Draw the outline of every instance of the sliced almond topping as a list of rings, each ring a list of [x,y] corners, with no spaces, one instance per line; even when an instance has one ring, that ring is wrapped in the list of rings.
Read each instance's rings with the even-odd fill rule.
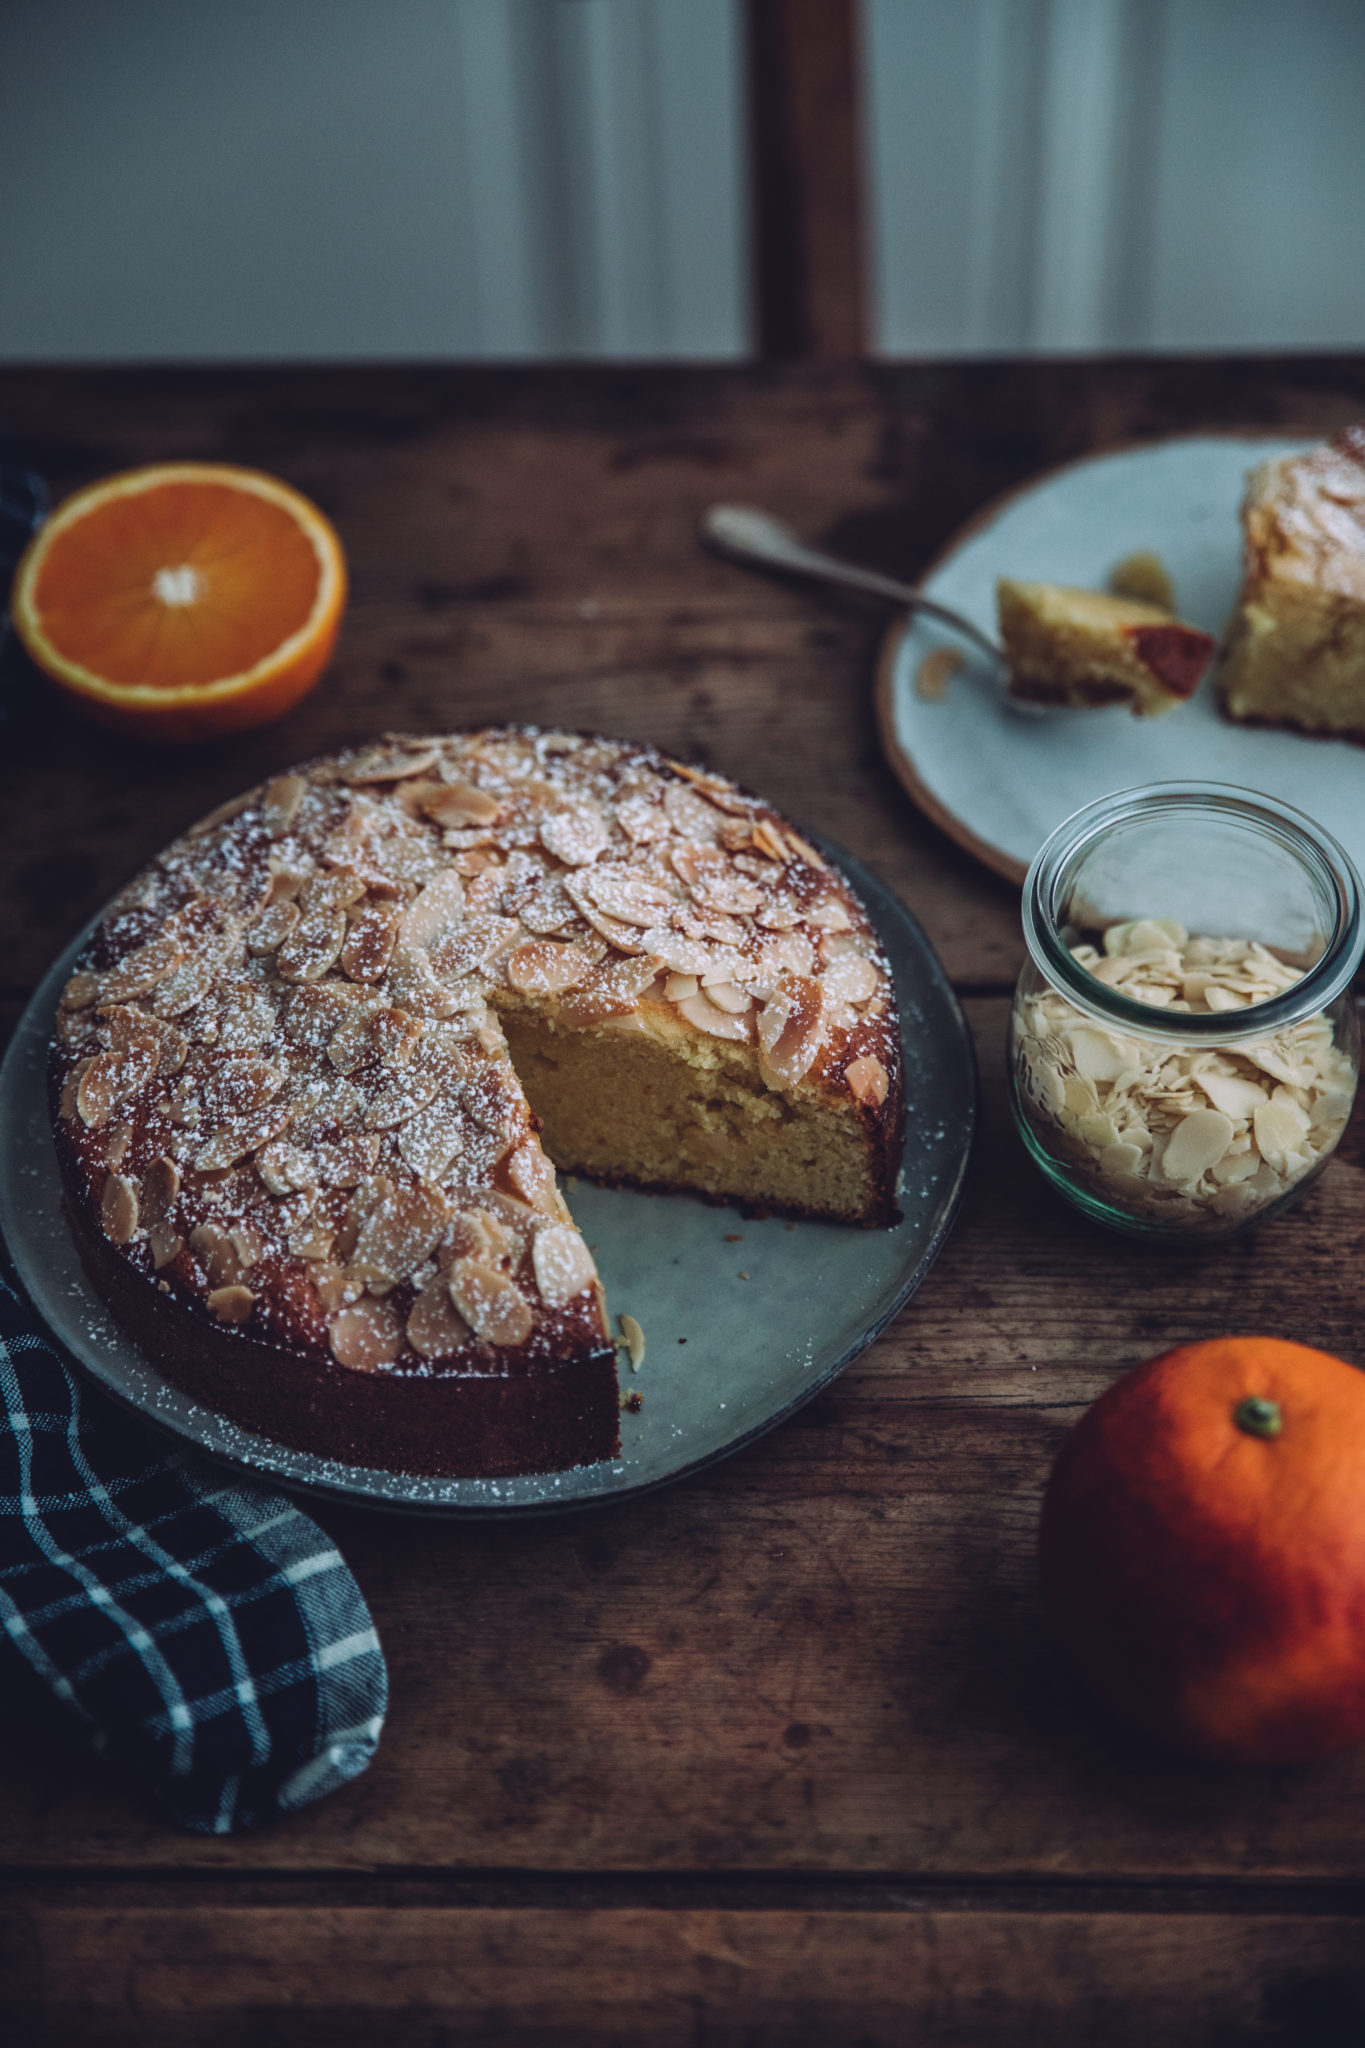
[[[363,1283],[351,1276],[332,1260],[324,1259],[315,1264],[309,1276],[323,1308],[330,1314],[359,1299],[363,1293]]]
[[[506,965],[507,978],[513,987],[525,993],[553,993],[581,986],[592,972],[594,963],[590,955],[573,945],[542,939],[518,947],[508,958]]]
[[[676,899],[668,890],[642,876],[618,867],[597,867],[586,879],[583,885],[592,902],[611,919],[646,929],[665,920]]]
[[[573,922],[578,913],[578,907],[558,877],[551,877],[546,880],[529,900],[520,906],[519,914],[522,924],[535,935],[544,936],[559,932]]]
[[[228,1229],[228,1236],[245,1271],[260,1260],[265,1245],[259,1233],[251,1223],[243,1221],[232,1225]]]
[[[183,1245],[183,1239],[163,1220],[152,1225],[148,1232],[148,1243],[152,1254],[154,1270],[158,1271],[178,1257]]]
[[[837,897],[829,896],[807,908],[805,915],[806,922],[822,930],[833,933],[844,933],[853,930],[853,921],[844,905]]]
[[[367,1130],[390,1130],[402,1125],[430,1103],[437,1092],[439,1083],[435,1073],[408,1068],[397,1071],[394,1077],[375,1091],[365,1108],[363,1122]]]
[[[363,1002],[349,1008],[328,1042],[327,1053],[330,1064],[339,1072],[346,1075],[354,1073],[374,1053],[371,1032],[374,1012],[372,1004]]]
[[[255,1297],[245,1285],[233,1284],[214,1289],[206,1296],[206,1307],[219,1321],[230,1324],[242,1324],[250,1318],[255,1304]]]
[[[590,802],[569,807],[544,819],[539,828],[540,841],[548,851],[567,866],[576,868],[590,866],[607,845],[609,834],[607,824],[599,807]]]
[[[665,813],[672,830],[681,839],[697,844],[714,844],[719,831],[720,821],[716,808],[684,783],[666,784],[663,801]]]
[[[702,988],[707,999],[717,1007],[737,1016],[744,1016],[752,1006],[752,997],[747,990],[737,985],[734,981],[720,978],[719,969],[712,969],[717,978],[703,977]]]
[[[422,793],[418,807],[427,817],[444,828],[492,825],[500,817],[503,807],[497,800],[467,781],[451,780]]]
[[[590,1287],[597,1276],[593,1259],[579,1232],[568,1224],[550,1223],[537,1231],[532,1250],[533,1265],[540,1294],[549,1307],[562,1307]]]
[[[646,1346],[645,1335],[641,1325],[635,1317],[627,1313],[620,1313],[617,1319],[626,1345],[631,1371],[638,1372],[644,1360]]]
[[[472,1258],[456,1259],[449,1273],[450,1293],[456,1307],[477,1335],[495,1346],[511,1347],[523,1344],[533,1329],[533,1316],[529,1305],[513,1282],[499,1270]]]
[[[60,1000],[63,1007],[75,1011],[87,1008],[94,1002],[100,991],[100,976],[90,972],[78,972],[70,978],[63,989]]]
[[[411,1061],[421,1041],[422,1029],[420,1022],[410,1014],[398,1007],[386,1006],[378,1011],[371,1024],[370,1035],[382,1065],[391,1068],[405,1068]]]
[[[215,967],[211,962],[201,959],[189,959],[177,966],[156,989],[151,1006],[156,1015],[166,1018],[180,1017],[200,1003],[211,992],[216,976]]]
[[[291,1122],[292,1110],[286,1105],[270,1105],[256,1113],[218,1127],[194,1160],[195,1170],[203,1172],[224,1171],[277,1136]]]
[[[296,774],[286,774],[274,778],[267,786],[262,801],[262,822],[271,839],[284,835],[294,823],[307,787],[306,778]]]
[[[293,932],[301,919],[298,904],[288,899],[272,903],[253,920],[247,931],[247,944],[249,952],[256,955],[263,955],[277,950]]]
[[[349,931],[344,907],[334,906],[308,912],[280,947],[276,957],[276,969],[284,980],[295,983],[312,983],[318,981],[337,960]]]
[[[447,936],[457,936],[461,929],[465,907],[465,889],[460,877],[449,870],[421,889],[402,917],[399,936],[403,948],[430,948]]]
[[[142,1178],[142,1212],[144,1221],[150,1225],[158,1224],[168,1217],[179,1194],[181,1182],[179,1170],[174,1161],[162,1154],[149,1164]]]
[[[508,1177],[520,1196],[536,1211],[553,1216],[560,1215],[554,1168],[538,1142],[530,1138],[511,1155],[506,1168]]]
[[[456,1217],[449,1233],[448,1254],[443,1246],[442,1260],[447,1269],[459,1258],[468,1257],[486,1265],[497,1266],[501,1263],[514,1263],[520,1259],[522,1248],[521,1238],[516,1231],[487,1208],[476,1208]]]
[[[408,1343],[419,1356],[430,1360],[454,1355],[472,1340],[473,1332],[455,1307],[447,1285],[436,1281],[416,1296],[408,1316],[406,1331]]]
[[[840,954],[824,969],[822,978],[827,994],[837,1000],[856,1004],[870,999],[878,993],[882,985],[881,977],[872,963],[850,949]]]
[[[339,958],[343,971],[354,981],[372,983],[381,979],[387,969],[397,941],[400,922],[397,912],[390,908],[371,906],[361,911],[351,924]]]
[[[449,988],[437,978],[429,957],[419,945],[410,949],[400,947],[394,956],[388,982],[389,992],[395,1003],[419,1017],[455,1017],[466,1007],[467,997],[458,990]]]
[[[390,1303],[367,1299],[340,1310],[329,1322],[329,1343],[337,1362],[348,1369],[367,1372],[395,1362],[402,1348],[404,1327]]]
[[[792,976],[783,982],[778,999],[761,1007],[758,1020],[760,1070],[771,1085],[782,1087],[796,1085],[812,1067],[823,1042],[824,997],[819,982],[809,977]]]
[[[598,969],[587,986],[566,996],[559,1007],[559,1018],[573,1027],[584,1027],[612,1017],[628,1014],[635,1006],[644,990],[656,979],[661,963],[655,955],[642,958],[610,961]]]
[[[451,1202],[436,1188],[421,1184],[393,1188],[370,1210],[360,1230],[350,1264],[352,1274],[363,1281],[373,1294],[383,1292],[418,1269],[430,1254],[451,1219]]]
[[[806,865],[820,871],[827,871],[828,864],[815,848],[802,838],[788,825],[785,835],[788,844]]]
[[[773,860],[785,864],[791,856],[783,836],[769,820],[760,818],[752,824],[752,841],[757,848]]]
[[[214,1222],[202,1222],[189,1234],[189,1248],[203,1268],[212,1287],[241,1282],[244,1272],[238,1252],[227,1231]]]
[[[752,1036],[748,1016],[737,1015],[712,1003],[707,994],[699,993],[676,1003],[679,1013],[697,1028],[713,1037],[746,1043]]]
[[[113,1172],[106,1180],[101,1207],[101,1221],[105,1236],[114,1244],[121,1245],[130,1241],[136,1232],[139,1218],[139,1185],[135,1179]]]
[[[155,1063],[151,1054],[145,1047],[133,1047],[121,1053],[110,1052],[95,1057],[85,1069],[76,1090],[76,1107],[83,1122],[90,1127],[98,1127],[106,1122],[117,1107],[134,1094],[152,1078]]]
[[[125,1123],[111,1133],[105,1151],[105,1165],[112,1173],[121,1167],[133,1136],[132,1127]]]
[[[102,977],[100,992],[102,1001],[107,1004],[123,1003],[148,994],[160,984],[184,958],[187,950],[184,937],[167,930],[130,952]]]
[[[377,783],[402,780],[417,775],[425,774],[440,761],[437,749],[430,748],[411,751],[381,747],[376,747],[363,752],[339,771],[338,779],[351,786],[361,787]]]
[[[355,1004],[362,1000],[362,991],[347,984],[329,982],[324,984],[299,987],[290,994],[285,1005],[282,1018],[284,1034],[294,1044],[320,1049],[326,1047],[343,1020],[350,1015]]]
[[[845,1079],[855,1099],[866,1105],[879,1106],[886,1100],[889,1087],[889,1076],[881,1061],[872,1055],[863,1055],[851,1062],[845,1070]]]
[[[694,996],[699,992],[700,984],[697,974],[675,972],[669,974],[665,982],[664,993],[668,1001],[676,1003]]]
[[[657,956],[672,975],[699,979],[713,970],[716,957],[715,947],[699,939],[685,937],[677,931],[654,927],[642,934],[645,950]]]
[[[448,1101],[439,1100],[418,1112],[402,1125],[398,1135],[397,1146],[400,1157],[423,1180],[435,1182],[445,1177],[450,1167],[463,1153],[466,1141],[466,1126],[462,1113]]]
[[[65,1119],[73,1119],[79,1114],[78,1103],[79,1090],[87,1072],[94,1063],[94,1056],[88,1056],[76,1064],[67,1074],[63,1083],[59,1104],[59,1116]]]

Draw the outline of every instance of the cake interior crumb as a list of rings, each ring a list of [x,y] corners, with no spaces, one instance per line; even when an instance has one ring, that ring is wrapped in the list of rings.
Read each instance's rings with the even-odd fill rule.
[[[571,1030],[556,1027],[554,1019],[499,1004],[511,1054],[532,1111],[542,1121],[541,1142],[557,1169],[608,1182],[622,1180],[648,1186],[683,1186],[721,1199],[859,1218],[874,1197],[861,1126],[850,1103],[823,1099],[815,1087],[780,1093],[769,1088],[760,1074],[756,1052],[748,1045],[708,1038],[695,1040],[668,1023],[624,1032],[609,1024]]]

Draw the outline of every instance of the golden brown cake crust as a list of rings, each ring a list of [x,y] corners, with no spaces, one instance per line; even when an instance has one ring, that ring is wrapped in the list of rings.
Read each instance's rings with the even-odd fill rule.
[[[628,743],[502,727],[466,734],[400,737],[304,765],[243,796],[178,840],[121,895],[84,949],[57,1013],[51,1069],[57,1144],[78,1243],[111,1308],[179,1384],[248,1428],[343,1460],[453,1476],[547,1470],[612,1455],[618,1438],[614,1358],[592,1262],[562,1203],[498,1018],[535,1015],[563,1034],[667,1028],[747,1059],[786,1110],[828,1104],[857,1132],[869,1166],[854,1222],[890,1221],[903,1105],[894,992],[874,934],[844,881],[770,809],[727,783]]]

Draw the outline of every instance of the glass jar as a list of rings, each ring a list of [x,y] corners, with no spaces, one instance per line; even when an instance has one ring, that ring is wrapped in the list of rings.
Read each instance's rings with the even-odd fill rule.
[[[1114,1227],[1148,1237],[1208,1240],[1277,1214],[1321,1172],[1349,1119],[1359,1072],[1359,1030],[1350,984],[1365,948],[1358,875],[1342,847],[1308,817],[1265,795],[1212,783],[1178,782],[1121,791],[1075,813],[1052,834],[1035,858],[1023,888],[1023,925],[1030,956],[1018,983],[1010,1025],[1011,1100],[1024,1143],[1048,1179],[1087,1214]]]

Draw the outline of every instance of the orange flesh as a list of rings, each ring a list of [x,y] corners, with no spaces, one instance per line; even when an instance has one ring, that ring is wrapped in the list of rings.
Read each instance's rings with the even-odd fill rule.
[[[37,581],[33,600],[46,634],[58,655],[114,683],[176,688],[242,674],[268,658],[307,623],[317,599],[323,566],[308,536],[286,511],[265,499],[225,484],[170,481],[150,490],[111,498],[54,539]]]

